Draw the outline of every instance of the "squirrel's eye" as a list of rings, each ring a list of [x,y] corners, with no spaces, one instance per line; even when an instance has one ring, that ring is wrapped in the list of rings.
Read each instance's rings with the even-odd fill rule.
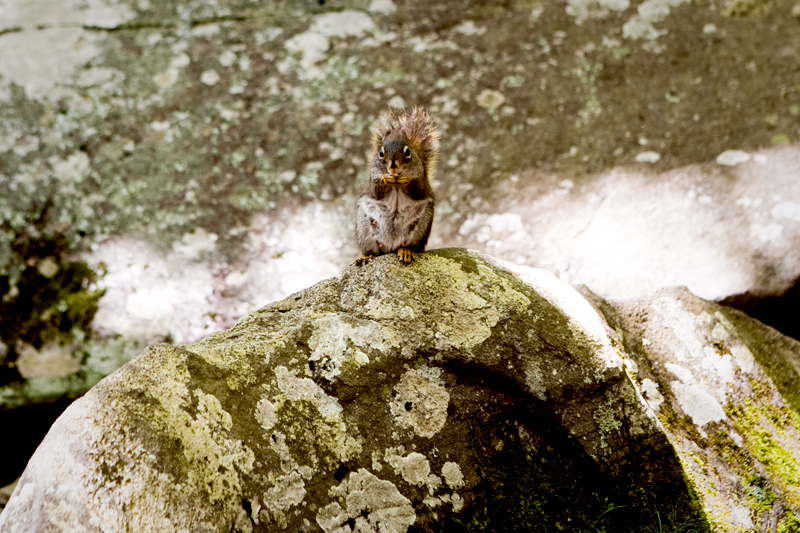
[[[382,160],[385,156],[384,150],[381,148],[378,155]]]
[[[411,157],[411,153],[409,148],[408,146],[404,146],[403,149],[403,154],[405,158],[409,158]]]

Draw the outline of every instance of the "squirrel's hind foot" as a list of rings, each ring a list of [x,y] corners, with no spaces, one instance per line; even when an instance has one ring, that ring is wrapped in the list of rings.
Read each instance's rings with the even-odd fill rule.
[[[410,264],[413,260],[414,254],[411,250],[403,248],[398,248],[397,252],[401,262],[404,264]]]
[[[354,262],[355,266],[361,267],[367,264],[371,258],[371,256],[364,256],[359,258]]]

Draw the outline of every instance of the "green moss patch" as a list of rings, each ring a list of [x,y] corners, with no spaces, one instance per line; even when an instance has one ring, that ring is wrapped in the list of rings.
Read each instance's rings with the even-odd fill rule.
[[[63,238],[41,239],[35,240],[22,234],[14,243],[13,254],[19,262],[0,276],[0,340],[8,346],[7,361],[14,361],[17,356],[17,347],[20,342],[29,344],[38,349],[45,343],[55,341],[63,345],[86,342],[91,336],[90,324],[98,308],[98,302],[105,292],[94,286],[99,276],[85,262],[64,260],[68,247]],[[5,366],[0,375],[0,387],[21,379],[17,371]]]
[[[761,386],[759,382],[751,381],[754,393],[742,402],[729,403],[726,407],[726,412],[733,421],[735,427],[745,438],[747,449],[766,469],[770,479],[785,495],[786,501],[793,505],[800,505],[800,417],[782,402],[777,406],[767,393],[767,387]],[[751,494],[760,508],[771,506],[770,496],[759,494],[759,489],[752,489]],[[753,474],[748,478],[756,480],[749,485],[766,490],[766,486],[759,485]]]
[[[800,533],[800,519],[793,512],[789,511],[784,518],[779,524],[777,529],[777,533]]]

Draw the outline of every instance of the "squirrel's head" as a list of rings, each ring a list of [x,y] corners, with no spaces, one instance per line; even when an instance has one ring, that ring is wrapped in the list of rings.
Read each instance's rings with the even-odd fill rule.
[[[416,108],[410,113],[388,109],[377,120],[372,131],[372,141],[373,167],[379,171],[380,175],[386,174],[398,176],[404,175],[415,180],[430,180],[434,174],[439,144],[439,135],[429,115],[422,108]]]
[[[390,131],[385,137],[376,155],[375,164],[383,173],[398,176],[404,175],[413,178],[420,178],[424,172],[423,164],[416,152],[402,133],[394,131]]]

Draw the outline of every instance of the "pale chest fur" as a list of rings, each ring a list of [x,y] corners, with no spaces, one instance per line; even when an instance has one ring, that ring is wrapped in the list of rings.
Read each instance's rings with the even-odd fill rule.
[[[414,201],[398,187],[391,189],[385,197],[379,200],[364,195],[359,199],[357,211],[357,232],[360,247],[364,253],[377,254],[392,252],[400,248],[413,248],[423,243],[429,233],[433,217],[433,200],[428,198]]]

